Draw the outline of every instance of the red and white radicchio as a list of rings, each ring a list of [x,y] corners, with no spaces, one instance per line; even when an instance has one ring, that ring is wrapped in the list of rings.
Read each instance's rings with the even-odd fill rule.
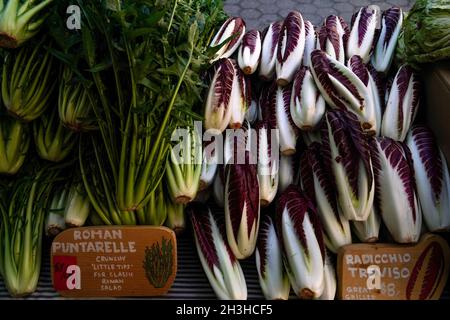
[[[349,28],[347,24],[343,18],[333,15],[329,15],[325,20],[320,30],[318,35],[319,41],[319,48],[325,52],[334,59],[344,64],[346,55],[345,52],[347,45],[349,33]]]
[[[281,28],[283,23],[281,20],[277,22],[271,23],[265,31],[262,44],[261,57],[259,73],[260,78],[266,81],[270,80],[274,77],[275,73],[275,68],[277,57],[278,45]]]
[[[348,40],[347,47],[347,58],[351,58],[352,56],[357,55],[361,57],[364,63],[369,62],[372,49],[375,38],[379,15],[379,8],[372,6],[368,7],[363,7],[352,16],[351,29]]]
[[[243,38],[242,43],[239,49],[238,56],[238,62],[239,66],[244,73],[244,74],[249,75],[253,74],[256,70],[258,66],[260,58],[262,46],[261,43],[261,33],[257,30],[251,30],[245,34]]]
[[[205,109],[204,121],[205,129],[208,130],[215,130],[222,133],[227,127],[231,119],[232,105],[233,96],[240,94],[236,90],[235,82],[237,77],[233,61],[229,59],[221,59],[215,65],[215,72],[210,85],[207,97]]]
[[[383,73],[387,73],[389,70],[394,56],[397,43],[402,28],[403,20],[403,15],[402,10],[398,7],[393,7],[383,12],[381,20],[381,29],[372,57],[372,63],[376,70]]]
[[[249,163],[239,164],[233,164],[225,166],[225,216],[227,236],[228,242],[233,252],[238,259],[243,259],[249,257],[254,251],[258,234],[260,215],[260,201],[259,184],[257,170],[257,166]]]
[[[292,118],[290,110],[291,98],[292,91],[290,85],[285,87],[278,87],[276,94],[276,126],[279,131],[279,136],[280,150],[283,155],[292,155],[295,153],[297,140],[299,133],[299,129],[295,124]]]
[[[293,120],[297,127],[305,131],[313,130],[320,122],[325,112],[325,101],[317,88],[313,77],[308,66],[302,66],[296,74],[294,80],[291,97],[290,106],[290,113]]]
[[[317,35],[313,24],[309,21],[307,20],[304,22],[305,26],[305,45],[302,63],[303,66],[311,67],[311,52],[316,49],[317,45]]]
[[[325,243],[330,250],[336,253],[339,248],[352,243],[351,231],[349,222],[344,216],[337,201],[335,181],[333,181],[330,166],[330,154],[317,143],[313,143],[309,147],[302,155],[300,162],[300,176],[302,189],[316,205],[318,214],[322,223],[324,231]]]
[[[311,70],[318,88],[328,104],[334,109],[347,110],[357,115],[361,124],[365,130],[372,130],[371,128],[375,126],[375,116],[374,109],[371,103],[372,96],[368,90],[369,82],[367,81],[367,86],[359,76],[368,72],[364,68],[359,75],[355,74],[351,69],[320,50],[314,50],[311,55],[311,60],[312,66]]]
[[[285,86],[292,82],[295,73],[301,64],[305,45],[305,24],[302,15],[296,11],[291,11],[285,19],[281,28],[278,46],[276,66],[277,84],[281,86]]]
[[[416,193],[416,186],[414,176],[414,170],[409,149],[405,144],[386,137],[372,138],[370,142],[376,185],[376,190],[375,205],[377,212],[379,212],[388,230],[396,242],[403,243],[414,243],[419,240],[422,224],[422,217],[420,205]]]
[[[332,173],[337,192],[338,202],[345,217],[349,220],[354,220],[363,221],[367,219],[373,204],[374,192],[375,187],[374,185],[373,172],[369,147],[366,135],[363,132],[355,115],[347,111],[333,110],[327,112],[325,116],[326,121],[321,135],[322,139],[324,153],[329,155],[325,160],[329,159]]]
[[[218,298],[224,300],[242,300],[247,298],[247,288],[244,275],[241,266],[224,239],[224,231],[223,224],[214,217],[209,207],[204,204],[194,202],[187,207],[186,211],[190,216],[193,228],[197,250],[202,266],[211,285]]]
[[[278,138],[277,131],[273,129],[268,121],[261,121],[256,127],[258,138],[258,176],[260,191],[260,202],[262,207],[268,206],[274,199],[277,193],[279,176],[278,177],[279,169],[279,157]]]
[[[245,33],[245,23],[243,19],[239,17],[229,17],[223,24],[213,39],[210,45],[211,49],[212,48],[218,47],[218,50],[215,54],[211,62],[214,62],[222,58],[227,58],[231,56],[238,48],[241,43],[243,37]]]
[[[306,198],[294,185],[290,185],[282,194],[279,199],[276,210],[276,219],[278,234],[282,244],[285,266],[294,292],[301,298],[317,298],[322,295],[324,288],[324,266],[325,250],[322,229],[318,215],[311,201]]]
[[[414,165],[415,178],[417,183],[417,191],[422,209],[424,221],[428,229],[432,232],[450,230],[450,179],[445,157],[438,145],[431,130],[422,125],[417,125],[412,128],[409,133],[407,139],[407,144],[411,152]]]
[[[229,126],[232,129],[238,129],[242,127],[247,111],[251,104],[251,86],[249,78],[245,76],[242,70],[238,66],[235,61],[233,61],[235,76],[233,84],[232,94],[230,104],[231,110],[231,114]]]
[[[381,127],[381,103],[379,91],[376,83],[370,71],[363,61],[361,57],[357,55],[353,55],[348,62],[348,66],[358,77],[363,83],[366,88],[365,104],[363,109],[357,114],[363,127],[363,129],[372,135],[379,134]]]
[[[272,219],[269,215],[264,215],[261,220],[261,224],[255,256],[260,285],[265,298],[268,300],[286,300],[289,298],[290,288],[290,283],[283,264],[282,248],[275,229],[275,225]]]
[[[390,90],[385,112],[384,113],[382,122],[381,135],[391,138],[398,141],[404,141],[409,130],[416,116],[420,104],[421,86],[418,75],[408,66],[403,64],[398,71],[395,77]]]

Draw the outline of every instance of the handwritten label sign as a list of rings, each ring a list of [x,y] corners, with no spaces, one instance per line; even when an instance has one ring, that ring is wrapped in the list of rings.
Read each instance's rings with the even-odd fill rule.
[[[175,279],[177,267],[177,250],[175,234],[172,230],[162,227],[88,227],[69,229],[59,234],[52,243],[51,256],[52,279],[55,290],[65,297],[102,297],[135,296],[154,296],[166,294]]]
[[[439,299],[448,278],[450,259],[450,250],[448,244],[442,237],[430,234],[425,234],[417,245],[373,244],[357,244],[345,246],[339,250],[337,263],[338,281],[338,298],[346,300],[420,300]]]

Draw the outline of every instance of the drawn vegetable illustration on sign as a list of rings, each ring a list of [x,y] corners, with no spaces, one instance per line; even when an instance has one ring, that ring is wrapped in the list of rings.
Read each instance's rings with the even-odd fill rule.
[[[173,247],[172,240],[162,237],[161,242],[157,242],[153,243],[151,247],[146,247],[145,251],[145,255],[143,263],[143,267],[145,271],[146,276],[150,284],[157,288],[163,288],[166,284],[169,278],[172,273],[174,261],[173,260]]]

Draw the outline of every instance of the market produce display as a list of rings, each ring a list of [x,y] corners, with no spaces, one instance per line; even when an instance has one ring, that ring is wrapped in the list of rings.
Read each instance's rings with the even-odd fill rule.
[[[266,299],[289,299],[287,280],[297,297],[311,299],[335,299],[337,283],[333,259],[339,248],[352,243],[385,241],[416,244],[423,232],[422,220],[430,231],[449,231],[448,171],[445,158],[423,118],[418,116],[423,100],[421,77],[411,66],[395,59],[397,43],[402,31],[404,14],[400,8],[393,7],[381,12],[377,6],[368,6],[356,11],[349,25],[342,17],[328,16],[322,26],[313,26],[299,11],[291,11],[283,21],[273,22],[261,34],[255,30],[247,31],[241,18],[229,18],[218,31],[212,46],[217,46],[219,36],[227,50],[211,64],[215,74],[210,80],[204,115],[205,128],[213,131],[225,140],[223,168],[219,167],[212,189],[216,203],[224,209],[226,225],[222,237],[228,240],[230,259],[246,259],[255,251],[256,265],[262,291]],[[218,247],[206,249],[207,241],[196,228],[197,248],[201,257],[209,251],[212,257],[221,251]],[[220,267],[224,279],[232,279],[237,299],[242,287],[234,271]],[[191,206],[191,217],[198,226],[198,216],[207,210],[204,204]],[[218,297],[224,298],[215,278],[208,277]],[[232,121],[237,109],[246,116],[244,122]],[[240,136],[229,139],[229,133],[239,128]],[[246,159],[245,165],[236,161],[239,154]],[[203,264],[206,273],[210,274],[211,265]],[[227,150],[234,139],[235,150]],[[258,240],[253,240],[259,224]],[[232,298],[234,293],[228,292],[226,298]],[[253,64],[258,57],[259,67]],[[224,213],[218,211],[219,220]],[[242,43],[236,47],[236,39]]]
[[[335,299],[336,291],[335,254],[345,245],[361,242],[417,243],[425,227],[432,232],[450,232],[450,179],[446,159],[420,113],[423,103],[422,84],[416,65],[449,49],[445,47],[431,53],[419,40],[420,32],[412,37],[408,28],[425,5],[427,15],[438,14],[446,24],[449,18],[445,2],[419,0],[409,16],[396,7],[382,11],[374,5],[357,10],[348,24],[341,16],[328,16],[321,26],[315,26],[299,11],[291,11],[284,20],[271,23],[265,30],[248,30],[242,17],[225,17],[221,0],[130,1],[28,1],[8,0],[0,6],[1,87],[0,122],[0,276],[14,298],[35,292],[41,264],[43,236],[52,237],[67,228],[94,225],[165,225],[179,233],[189,231],[207,279],[219,299],[247,299],[247,285],[239,260],[254,258],[262,291],[266,299],[288,299],[291,292],[303,299]],[[158,278],[147,276],[151,284],[160,287],[173,263],[168,254],[158,257],[159,247],[147,249],[145,268],[158,270]],[[66,7],[74,3],[81,9],[82,29],[69,30],[66,25]],[[412,61],[401,59],[396,47],[404,47]],[[420,55],[411,54],[412,40],[420,42]],[[161,250],[167,254],[173,248],[163,243]],[[202,122],[204,132],[198,132],[196,121]]]

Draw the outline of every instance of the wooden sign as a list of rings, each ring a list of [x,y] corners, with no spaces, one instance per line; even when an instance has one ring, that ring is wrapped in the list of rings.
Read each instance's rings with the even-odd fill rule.
[[[339,250],[337,263],[338,281],[338,298],[346,300],[422,300],[439,299],[446,284],[449,272],[450,256],[450,250],[448,244],[441,236],[427,234],[422,237],[420,242],[415,245],[379,244],[357,244],[345,246]]]
[[[177,248],[175,235],[173,231],[164,227],[131,227],[109,226],[107,227],[88,227],[69,229],[61,233],[53,240],[51,252],[51,269],[53,285],[56,291],[66,297],[98,297],[157,296],[166,294],[172,285],[176,275],[177,265]]]

